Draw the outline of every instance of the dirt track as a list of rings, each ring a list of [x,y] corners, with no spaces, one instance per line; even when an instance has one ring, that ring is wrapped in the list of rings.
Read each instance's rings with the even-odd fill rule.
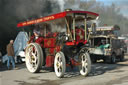
[[[92,72],[88,75],[90,76],[85,77],[81,76],[77,70],[78,69],[73,70],[75,71],[73,72],[69,70],[69,72],[66,72],[64,78],[58,79],[60,78],[57,78],[54,72],[50,72],[46,70],[41,70],[41,72],[36,74],[29,73],[26,68],[24,64],[16,65],[20,68],[17,70],[6,70],[4,67],[0,68],[0,79],[1,85],[128,85],[128,55],[124,62],[119,62],[116,64],[109,64],[101,63],[103,62],[97,63],[92,65]]]

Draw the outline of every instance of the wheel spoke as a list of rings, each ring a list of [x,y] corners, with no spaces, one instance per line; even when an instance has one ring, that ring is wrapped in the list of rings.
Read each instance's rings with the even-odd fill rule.
[[[83,58],[80,60],[84,61],[86,60],[86,59],[84,54],[81,58]]]
[[[80,72],[82,75],[86,75],[86,74],[88,71],[88,62],[87,55],[86,54],[82,54],[81,57],[81,67],[79,68],[81,68]]]
[[[62,72],[62,67],[60,65],[59,72]]]
[[[43,52],[40,46],[36,43],[30,43],[27,47],[25,51],[26,61],[26,65],[28,70],[31,72],[36,73],[34,72],[39,72],[40,71],[40,67],[42,64],[42,58],[43,60],[42,55],[43,57],[42,53],[43,55],[42,51]]]
[[[57,69],[59,67],[59,63],[57,61],[56,65]]]
[[[58,73],[59,72],[59,68],[57,68]]]
[[[36,64],[37,64],[38,59],[37,55],[38,57],[36,49],[35,52],[32,52],[32,59],[33,57],[32,62]]]
[[[28,53],[29,59],[29,60],[31,64],[32,67],[35,68],[37,59],[37,57],[33,50],[33,46],[30,46],[28,50],[29,55]]]
[[[59,61],[59,57],[57,57],[57,61]]]
[[[89,65],[87,64],[89,63],[85,62],[85,66]]]
[[[63,64],[64,63],[60,62],[60,66],[63,66]]]
[[[63,77],[65,70],[65,58],[63,53],[62,52],[58,52],[55,57],[54,66],[55,72],[58,78],[59,77]]]
[[[58,62],[61,62],[62,60],[60,54],[58,57]]]
[[[82,66],[84,66],[84,61],[82,61]]]
[[[82,66],[82,71],[85,72],[85,67]]]
[[[90,57],[88,53],[88,52],[84,53],[81,53],[79,59],[81,63],[81,65],[79,67],[80,70],[80,74],[84,76],[88,76],[86,75],[90,72],[91,68],[91,64]]]
[[[31,45],[28,50],[30,53],[33,49],[33,47]]]
[[[57,67],[58,72],[62,72],[62,66],[63,64],[60,56],[56,59],[58,60],[56,65]]]
[[[36,61],[38,60],[31,60],[33,61],[31,62],[36,64],[37,62]]]

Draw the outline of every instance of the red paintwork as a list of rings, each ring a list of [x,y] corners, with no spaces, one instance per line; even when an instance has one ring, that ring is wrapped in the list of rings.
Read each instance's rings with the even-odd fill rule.
[[[54,61],[54,57],[55,53],[60,51],[61,50],[61,46],[57,46],[54,48],[49,48],[49,54],[50,52],[49,56],[46,57],[46,66],[49,67],[53,67]]]
[[[76,40],[70,42],[66,42],[66,45],[70,46],[74,45],[78,45],[80,43],[86,44],[87,42],[87,40],[84,40],[85,36],[84,38],[85,34],[85,33],[83,29],[81,28],[76,28],[75,30],[76,36]],[[81,35],[82,37],[83,38],[80,37]],[[73,29],[72,32],[73,34]]]
[[[17,26],[18,27],[28,26],[34,24],[48,21],[57,19],[65,17],[67,14],[72,13],[80,13],[92,15],[97,16],[99,16],[99,14],[93,12],[85,11],[64,11],[66,12],[62,12],[48,16],[40,18],[33,20],[22,22],[18,23]]]
[[[29,43],[32,43],[34,41],[35,37],[34,35],[32,36],[31,37],[29,41]]]
[[[46,67],[53,67],[54,63],[54,56],[47,56],[46,59]]]
[[[61,51],[61,46],[56,46],[56,50],[55,48],[56,52],[57,52]]]
[[[87,42],[87,40],[81,40],[79,41],[67,42],[66,43],[67,46],[78,45],[80,43],[86,44]]]
[[[39,44],[40,44],[41,47],[43,47],[43,43],[42,45],[44,39],[42,38],[44,37],[39,37],[35,42]]]
[[[46,36],[46,37],[50,38],[48,37],[52,38],[50,37],[55,38],[56,37],[58,33],[56,32],[54,33],[48,32]]]
[[[56,39],[54,38],[45,38],[44,41],[44,48],[55,48],[56,44],[55,46],[56,42]]]
[[[71,58],[71,64],[66,64],[66,66],[72,66],[70,65],[74,66],[78,66],[82,64],[78,62]]]
[[[75,44],[74,40],[73,42],[66,42],[67,47],[68,46],[72,46],[75,45]]]
[[[66,16],[66,12],[61,12],[61,13],[50,15],[52,16],[48,16],[40,18],[33,20],[22,22],[18,23],[17,26],[17,27],[21,27],[30,25],[34,24],[48,21],[53,20],[60,18],[62,18]]]
[[[71,64],[74,66],[79,66],[80,64],[80,63],[75,61],[75,60],[71,58]]]
[[[84,30],[82,28],[78,29],[79,28],[75,29],[76,33],[76,39],[77,41],[84,40],[85,34]]]
[[[49,48],[49,51],[50,55],[54,55],[56,49],[54,48]]]
[[[58,52],[61,50],[61,46],[56,46],[56,38],[47,38],[39,37],[39,38],[35,40],[35,36],[33,35],[29,41],[29,43],[35,42],[41,45],[42,48],[49,48],[49,51],[52,56],[55,52],[55,51]],[[53,35],[56,36],[56,34]]]
[[[32,36],[31,37],[29,41],[29,43],[35,42],[38,43],[42,48],[43,46],[43,44],[42,44],[44,40],[44,38],[42,37],[40,37],[37,39],[36,40],[34,35]]]

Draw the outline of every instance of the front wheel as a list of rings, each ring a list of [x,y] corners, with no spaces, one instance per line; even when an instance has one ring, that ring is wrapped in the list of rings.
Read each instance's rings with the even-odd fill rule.
[[[116,55],[114,54],[112,54],[111,58],[111,62],[109,63],[114,64],[116,63]]]
[[[25,52],[26,66],[29,71],[33,73],[39,72],[41,67],[43,63],[43,53],[42,49],[39,44],[35,43],[30,43],[27,47],[25,51]]]
[[[86,53],[80,53],[79,59],[81,64],[79,67],[80,73],[81,75],[86,76],[90,73],[91,69],[91,60],[88,52],[84,52]]]
[[[64,52],[57,52],[55,56],[54,64],[54,68],[56,76],[60,78],[63,77],[66,69],[66,64],[65,57],[63,53]]]

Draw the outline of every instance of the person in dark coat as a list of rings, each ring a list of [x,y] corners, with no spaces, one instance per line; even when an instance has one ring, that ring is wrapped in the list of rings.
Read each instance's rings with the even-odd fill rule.
[[[8,59],[7,64],[7,68],[10,69],[10,63],[12,63],[12,68],[15,69],[15,64],[14,57],[15,55],[14,54],[13,41],[14,40],[10,40],[10,42],[7,46],[7,51]]]

